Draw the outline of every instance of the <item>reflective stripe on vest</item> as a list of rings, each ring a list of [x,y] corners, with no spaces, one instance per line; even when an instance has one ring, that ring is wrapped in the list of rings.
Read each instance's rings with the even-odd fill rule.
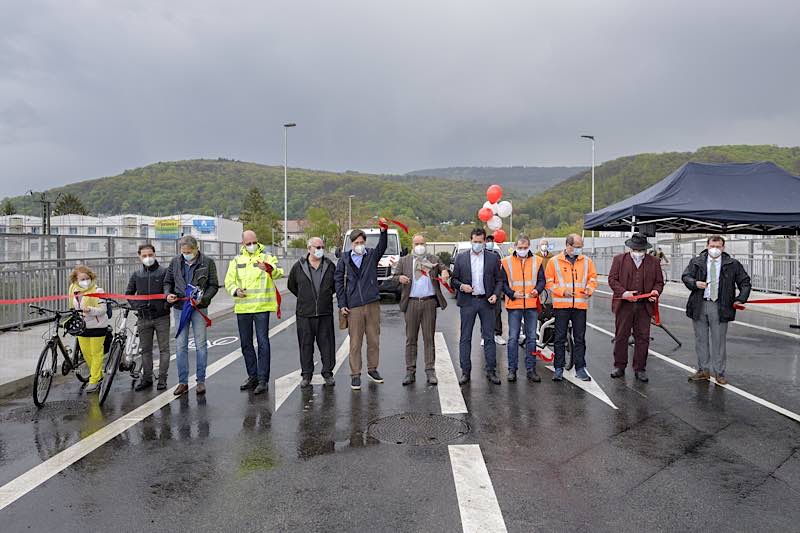
[[[552,299],[554,303],[588,303],[588,298],[575,296],[573,291],[573,297],[569,298],[563,297],[553,297]],[[560,266],[560,261],[559,256],[556,256],[551,260],[555,261],[555,271],[558,279],[559,285],[563,290],[567,288]],[[588,288],[588,269],[589,259],[584,256],[584,289]]]
[[[236,275],[237,285],[241,288],[245,290],[245,298],[234,298],[234,313],[248,313],[269,312],[277,310],[277,300],[274,285],[267,288],[268,278],[269,278],[263,270],[258,269],[258,277],[248,275],[253,271],[246,267],[257,268],[252,261],[258,256],[240,256],[235,257],[236,265]],[[245,260],[245,263],[239,263],[240,260]],[[242,279],[244,276],[246,280]]]

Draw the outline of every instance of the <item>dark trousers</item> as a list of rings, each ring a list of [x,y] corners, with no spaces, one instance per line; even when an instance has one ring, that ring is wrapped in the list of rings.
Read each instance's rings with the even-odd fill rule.
[[[470,298],[469,303],[460,308],[460,331],[459,354],[462,373],[469,375],[471,371],[471,352],[472,334],[476,318],[480,317],[481,329],[481,334],[484,341],[484,349],[485,369],[487,373],[494,372],[496,368],[496,345],[494,339],[495,311],[495,305],[489,304],[486,298]]]
[[[300,355],[301,375],[305,378],[311,378],[314,372],[314,347],[315,341],[319,350],[322,363],[322,376],[332,376],[335,364],[335,339],[333,314],[315,317],[296,317],[296,326]]]
[[[268,328],[270,312],[261,312],[259,313],[242,313],[236,315],[242,350],[248,376],[252,378],[257,378],[259,382],[268,382],[270,375],[270,348]],[[254,347],[254,327],[258,346],[258,355]]]
[[[634,303],[623,301],[616,312],[615,319],[614,364],[616,368],[626,368],[628,361],[628,344],[631,333],[633,331],[634,343],[633,367],[634,371],[645,371],[650,339],[650,332],[651,320],[643,301]]]
[[[159,378],[165,380],[167,379],[170,361],[170,352],[169,348],[170,338],[170,316],[166,315],[152,319],[140,318],[137,322],[137,326],[142,357],[142,379],[145,381],[152,381],[154,376],[153,367],[154,369],[153,352],[154,343],[153,341],[154,333],[157,339],[159,352]]]
[[[424,300],[409,298],[408,307],[405,313],[406,333],[405,358],[407,371],[416,371],[418,348],[418,338],[420,329],[422,330],[425,364],[425,370],[435,370],[435,350],[434,337],[436,325],[437,302],[435,298]]]
[[[573,308],[559,309],[554,309],[555,323],[555,330],[554,349],[555,355],[554,368],[563,368],[565,365],[567,330],[570,322],[572,323],[572,328],[574,343],[572,355],[575,370],[586,367],[585,356],[586,348],[585,337],[587,314],[586,310]]]
[[[494,307],[495,307],[495,318],[494,335],[502,337],[503,330],[502,321],[502,300],[498,300]]]

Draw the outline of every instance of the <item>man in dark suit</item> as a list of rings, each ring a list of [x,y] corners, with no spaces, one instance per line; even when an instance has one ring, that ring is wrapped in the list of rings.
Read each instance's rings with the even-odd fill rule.
[[[636,379],[647,383],[646,364],[650,338],[651,318],[655,313],[656,300],[663,290],[664,282],[659,259],[646,253],[647,249],[653,247],[642,233],[635,233],[624,243],[631,251],[614,257],[607,281],[613,292],[612,311],[615,315],[614,369],[610,377],[615,378],[623,377],[628,361],[628,349],[631,332],[633,332],[634,346],[633,367]],[[637,295],[650,294],[649,298],[636,300]]]
[[[488,381],[499,386],[500,380],[496,373],[496,346],[494,338],[495,314],[495,306],[502,292],[502,280],[500,258],[497,254],[485,252],[485,244],[486,232],[481,228],[476,228],[471,233],[471,250],[460,254],[456,257],[452,277],[452,285],[458,291],[457,304],[460,309],[461,325],[459,352],[462,375],[459,381],[462,385],[470,382],[472,331],[474,327],[476,316],[480,316],[482,338],[484,342],[485,369]]]
[[[425,370],[428,384],[435,386],[438,382],[435,371],[435,351],[434,336],[436,328],[436,320],[437,308],[445,309],[447,305],[437,278],[445,279],[447,274],[437,256],[427,253],[425,236],[417,234],[412,237],[412,253],[400,258],[393,276],[402,286],[399,308],[404,314],[406,326],[406,338],[405,355],[407,371],[406,376],[402,383],[405,387],[415,382],[419,330],[422,329],[425,361]]]

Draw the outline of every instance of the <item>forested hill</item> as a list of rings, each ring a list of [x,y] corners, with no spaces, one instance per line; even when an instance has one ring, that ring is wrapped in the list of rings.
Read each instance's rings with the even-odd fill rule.
[[[649,153],[623,157],[604,163],[596,168],[595,179],[596,209],[600,209],[633,195],[656,183],[688,161],[714,163],[771,161],[795,175],[800,175],[800,147],[780,147],[773,145],[726,145],[703,147],[694,152],[672,152],[655,154]],[[585,171],[555,186],[543,193],[515,205],[520,216],[515,214],[515,228],[518,220],[527,227],[550,230],[560,228],[561,232],[581,227],[583,215],[591,210],[591,171]]]
[[[231,216],[239,215],[246,192],[252,187],[260,188],[269,207],[279,214],[283,212],[284,177],[282,166],[270,166],[224,159],[212,160],[205,159],[158,163],[124,172],[120,175],[78,182],[50,190],[52,198],[60,192],[76,194],[92,214],[110,214],[133,213],[157,216],[185,212],[200,214]],[[385,176],[356,173],[340,173],[290,168],[288,172],[289,218],[303,218],[309,207],[332,205],[347,209],[349,195],[354,195],[353,210],[363,215],[402,216],[426,225],[448,220],[457,221],[474,220],[476,211],[485,200],[485,186],[469,181],[454,181],[449,179],[412,176]],[[27,214],[38,214],[39,210],[30,197],[11,198],[18,211]]]
[[[543,191],[567,178],[574,176],[588,167],[543,167],[521,166],[497,167],[481,167],[469,166],[467,167],[452,167],[416,170],[409,172],[406,176],[430,176],[472,181],[485,184],[496,184],[513,189],[527,195],[532,195]]]

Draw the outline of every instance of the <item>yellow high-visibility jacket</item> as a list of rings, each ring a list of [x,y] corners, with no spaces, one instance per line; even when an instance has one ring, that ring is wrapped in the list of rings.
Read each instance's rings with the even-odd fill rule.
[[[265,247],[259,243],[255,252],[250,254],[243,245],[239,255],[232,259],[228,267],[225,279],[225,288],[234,298],[234,313],[239,314],[266,312],[276,312],[278,307],[275,288],[273,280],[283,276],[283,270],[277,266],[277,258],[264,253]],[[273,268],[271,276],[259,267],[259,263],[269,263]],[[245,298],[240,298],[235,296],[237,289],[243,289],[247,292]]]

